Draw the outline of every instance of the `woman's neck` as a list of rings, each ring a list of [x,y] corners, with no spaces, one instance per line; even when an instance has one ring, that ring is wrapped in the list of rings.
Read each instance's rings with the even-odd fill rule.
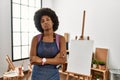
[[[53,42],[55,39],[55,35],[53,31],[50,32],[46,31],[48,32],[44,32],[42,38],[43,41],[48,42]]]
[[[46,31],[42,34],[45,36],[53,36],[54,32],[52,31]]]

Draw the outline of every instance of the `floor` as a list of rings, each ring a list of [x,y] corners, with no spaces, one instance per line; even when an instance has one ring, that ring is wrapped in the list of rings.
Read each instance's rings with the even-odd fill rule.
[[[60,72],[60,80],[66,80],[66,75],[65,74],[61,74]],[[25,80],[31,80],[31,74],[28,79],[26,79],[26,75],[27,77],[26,73],[24,79]],[[69,79],[70,80],[75,80],[77,79],[70,76]]]

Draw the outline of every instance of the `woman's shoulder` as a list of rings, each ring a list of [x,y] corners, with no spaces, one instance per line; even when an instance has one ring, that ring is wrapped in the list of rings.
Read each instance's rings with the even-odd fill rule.
[[[66,39],[64,37],[64,36],[60,34],[55,34],[58,35],[61,41]]]
[[[41,34],[36,34],[38,35],[33,36],[33,40],[37,40],[38,42],[38,40],[41,36]]]
[[[56,33],[55,34],[61,38],[64,38],[64,36],[60,34]]]

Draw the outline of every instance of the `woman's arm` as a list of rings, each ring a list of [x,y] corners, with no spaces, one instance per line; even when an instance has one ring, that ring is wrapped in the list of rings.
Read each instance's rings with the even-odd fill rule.
[[[30,63],[33,64],[41,64],[42,60],[40,57],[36,56],[36,48],[38,41],[38,37],[36,36],[34,37],[33,37],[31,45],[30,56]]]
[[[66,42],[64,37],[62,36],[60,36],[59,44],[60,48],[59,46],[60,51],[57,55],[56,57],[52,58],[46,58],[46,60],[45,64],[61,64],[65,63],[67,58],[66,53]]]

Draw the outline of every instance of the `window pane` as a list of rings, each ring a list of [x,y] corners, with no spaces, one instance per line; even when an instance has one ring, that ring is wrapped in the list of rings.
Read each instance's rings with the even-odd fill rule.
[[[21,0],[21,4],[28,5],[28,0]],[[30,1],[31,0],[29,0],[29,1]]]
[[[12,0],[12,2],[19,3],[20,5],[20,0]]]
[[[34,14],[35,12],[35,8],[34,7],[30,7],[29,10],[29,19],[33,21]]]
[[[33,6],[34,8],[35,4],[35,0],[29,0],[29,6]]]
[[[36,7],[40,8],[41,6],[40,7],[41,3],[41,0],[36,0],[36,4],[35,2],[36,6]]]
[[[28,7],[26,6],[21,6],[21,17],[25,19],[27,19],[29,14],[28,13]]]
[[[28,43],[28,33],[22,33],[22,45],[28,45],[29,41]]]
[[[14,33],[13,36],[13,44],[14,46],[18,46],[19,45],[20,47],[20,33]]]
[[[21,59],[21,47],[13,47],[13,59],[16,60],[17,59]]]
[[[32,32],[36,31],[36,28],[34,24],[34,21],[29,21],[29,31]]]
[[[29,55],[28,48],[30,47],[26,46],[22,46],[22,58],[26,58],[30,56]]]
[[[28,28],[29,30],[28,26],[29,27],[28,23],[29,25],[28,20],[22,19],[21,20],[21,31],[24,32],[28,32]]]
[[[13,18],[13,33],[15,31],[19,31],[20,33],[20,19]]]
[[[21,18],[20,17],[20,5],[18,4],[13,4],[13,17]]]

